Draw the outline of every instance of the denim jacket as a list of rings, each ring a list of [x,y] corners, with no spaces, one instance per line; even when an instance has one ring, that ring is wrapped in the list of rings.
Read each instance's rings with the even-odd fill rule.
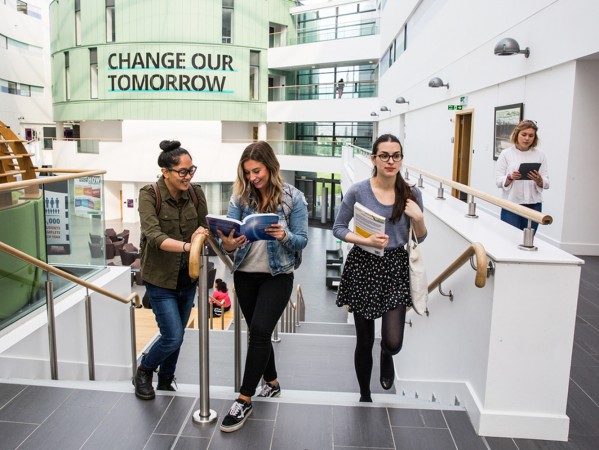
[[[267,241],[268,264],[272,275],[288,272],[293,269],[295,261],[295,252],[306,247],[308,240],[308,218],[307,203],[303,193],[285,182],[283,189],[283,204],[286,211],[282,211],[280,205],[277,211],[279,218],[279,223],[283,225],[288,237],[283,241],[272,240]],[[232,196],[228,206],[227,217],[243,220],[246,216],[258,212],[246,205],[240,205],[239,199]],[[235,256],[233,271],[237,270],[239,266],[249,251],[252,244],[248,243],[245,247],[238,249]]]

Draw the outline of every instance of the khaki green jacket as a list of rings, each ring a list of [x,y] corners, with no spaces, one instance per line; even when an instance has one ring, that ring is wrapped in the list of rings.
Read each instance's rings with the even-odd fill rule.
[[[157,181],[162,201],[158,217],[156,213],[156,196],[152,185],[147,185],[140,189],[138,210],[140,215],[141,231],[147,240],[143,250],[141,260],[142,276],[143,280],[160,287],[170,289],[176,289],[179,270],[183,261],[183,268],[188,266],[189,253],[177,253],[167,252],[160,249],[162,242],[168,238],[189,242],[193,233],[200,225],[206,227],[207,202],[203,191],[199,184],[192,184],[198,198],[199,203],[197,211],[188,191],[183,193],[178,202],[171,196],[167,188],[163,176]]]

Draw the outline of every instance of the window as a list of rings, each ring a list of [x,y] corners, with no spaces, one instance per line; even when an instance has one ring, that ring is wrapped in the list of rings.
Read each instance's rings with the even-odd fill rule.
[[[31,86],[24,84],[20,84],[19,87],[19,93],[21,96],[25,96],[30,97],[31,95]]]
[[[260,79],[259,75],[260,51],[250,51],[250,100],[259,100],[259,85]]]
[[[28,12],[28,7],[27,3],[19,0],[17,0],[17,11],[22,13],[27,14]]]
[[[233,23],[232,25],[233,18],[234,4],[234,0],[222,0],[222,43],[232,43],[232,35]]]
[[[65,98],[67,101],[70,100],[70,78],[69,57],[69,52],[64,52],[65,70]]]
[[[75,39],[76,45],[81,45],[81,5],[80,7],[81,0],[75,0]]]
[[[56,128],[54,127],[43,127],[43,148],[47,150],[52,150],[53,146],[53,138],[56,138]]]
[[[98,99],[98,71],[97,52],[97,48],[89,48],[90,66],[90,98],[94,99]]]
[[[17,93],[17,84],[18,83],[9,81],[8,84],[8,93],[16,95]]]
[[[116,26],[115,21],[115,0],[106,0],[106,42],[115,42],[115,30]]]

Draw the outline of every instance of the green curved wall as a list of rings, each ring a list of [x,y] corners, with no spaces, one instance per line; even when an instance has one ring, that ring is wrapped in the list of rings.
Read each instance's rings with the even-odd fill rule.
[[[294,26],[289,10],[296,2],[288,0],[234,0],[232,43],[222,44],[222,2],[213,0],[179,0],[174,3],[161,0],[115,1],[115,42],[106,42],[106,0],[81,0],[81,43],[76,45],[74,1],[52,1],[50,8],[54,119],[58,121],[79,120],[181,120],[266,121],[266,105],[268,97],[267,51],[269,43],[269,26],[273,23],[288,26],[291,31]],[[258,99],[250,99],[250,53],[259,52]],[[91,99],[90,49],[97,49],[98,77],[98,99]],[[66,83],[65,52],[69,54],[70,100],[66,99]]]
[[[39,259],[46,261],[46,252],[44,235],[45,231],[42,199],[28,200],[12,207],[0,210],[0,235],[3,242]],[[0,321],[8,318],[32,301],[39,289],[42,273],[39,269],[19,259],[0,251]]]

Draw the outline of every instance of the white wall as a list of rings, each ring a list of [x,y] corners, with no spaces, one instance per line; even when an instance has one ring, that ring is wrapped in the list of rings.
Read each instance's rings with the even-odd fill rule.
[[[282,70],[295,69],[299,67],[311,67],[315,65],[321,65],[326,68],[335,65],[342,66],[352,64],[358,61],[378,60],[380,56],[379,50],[380,42],[377,35],[352,38],[325,41],[284,47],[272,48],[268,50],[268,62],[269,68]]]
[[[565,180],[564,193],[564,208],[563,215],[565,219],[562,229],[561,241],[567,244],[568,251],[578,254],[599,254],[597,234],[599,219],[599,212],[588,200],[596,188],[596,170],[599,166],[599,153],[596,146],[599,138],[599,91],[595,86],[599,77],[599,61],[595,60],[577,61],[575,87],[573,97],[573,110],[569,137],[570,141],[564,148],[568,149],[568,159],[567,170],[563,170]],[[552,162],[553,172],[562,170]],[[556,133],[566,131],[558,129]]]
[[[588,0],[569,2],[563,0],[530,2],[525,4],[513,0],[499,3],[471,2],[442,2],[427,26],[427,33],[420,33],[412,42],[408,31],[408,49],[383,76],[380,82],[379,101],[392,109],[392,114],[379,116],[378,133],[391,132],[401,136],[405,131],[406,162],[451,179],[453,165],[455,113],[447,109],[447,105],[458,104],[461,96],[468,96],[467,109],[473,114],[471,186],[494,195],[500,194],[494,183],[493,138],[494,107],[515,103],[524,103],[524,117],[538,121],[541,142],[539,148],[547,154],[551,181],[551,188],[544,193],[544,210],[554,217],[554,224],[539,229],[539,236],[565,249],[582,254],[599,254],[599,234],[591,232],[597,222],[597,214],[590,208],[584,208],[581,199],[590,192],[591,186],[580,180],[593,178],[588,172],[596,158],[595,153],[586,155],[582,149],[594,149],[597,138],[593,120],[599,115],[599,104],[591,79],[597,75],[595,64],[599,48],[594,19],[599,13],[599,3]],[[388,2],[383,17],[384,41],[394,36],[388,27],[395,23],[398,30],[411,12],[404,2]],[[514,37],[523,47],[531,47],[530,58],[519,55],[500,57],[493,54],[494,45],[503,37]],[[428,80],[437,75],[450,85],[449,89],[428,87]],[[396,96],[404,96],[411,104],[393,107]],[[483,209],[498,215],[498,208],[480,204]],[[555,33],[555,24],[559,24],[560,32]],[[583,152],[573,158],[572,151]],[[567,22],[567,17],[581,18]],[[402,116],[405,121],[405,130],[401,124]],[[580,60],[589,57],[591,61]]]
[[[21,138],[25,139],[25,128],[32,128],[36,130],[41,138],[43,125],[52,126],[52,101],[49,49],[50,45],[47,7],[48,1],[42,1],[29,2],[41,10],[42,19],[35,18],[16,11],[16,1],[0,3],[0,33],[10,38],[42,49],[32,49],[0,48],[0,78],[10,81],[36,86],[44,86],[43,96],[34,94],[30,97],[0,93],[0,120],[9,126]]]
[[[370,122],[373,118],[371,112],[379,112],[380,107],[378,98],[374,97],[372,98],[359,98],[355,99],[349,98],[317,100],[271,102],[267,103],[267,115],[270,122],[306,122],[333,121]]]

